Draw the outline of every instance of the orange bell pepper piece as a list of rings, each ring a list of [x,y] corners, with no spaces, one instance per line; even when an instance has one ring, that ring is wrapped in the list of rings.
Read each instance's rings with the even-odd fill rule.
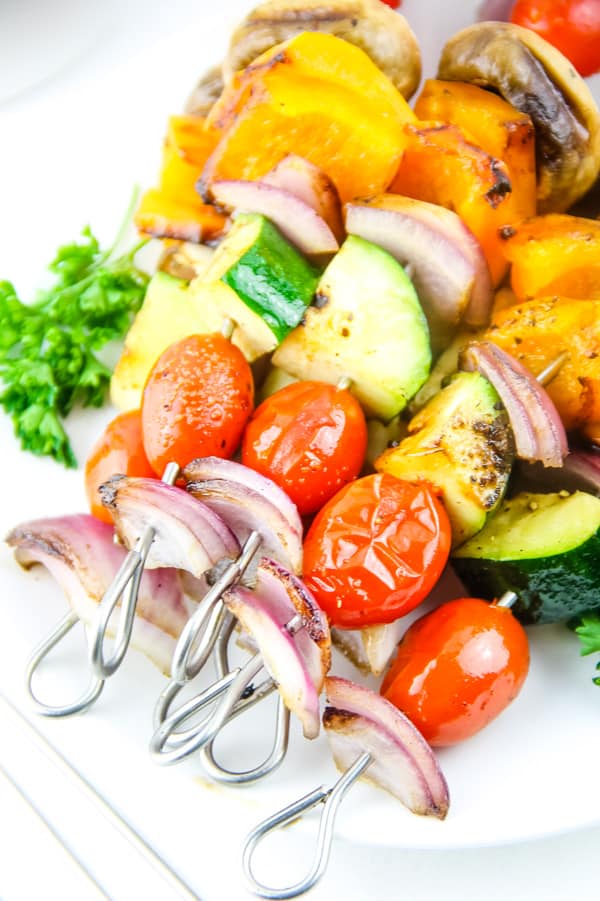
[[[217,212],[214,207],[201,202],[199,197],[195,203],[184,204],[172,199],[158,189],[149,189],[143,196],[134,217],[134,222],[139,231],[153,237],[174,239],[199,243],[215,237],[222,233],[228,221],[226,217]]]
[[[536,180],[535,131],[530,117],[516,109],[498,95],[472,84],[431,79],[426,81],[415,105],[415,112],[420,119],[440,121],[458,126],[468,139],[492,156],[502,160],[507,166],[512,187],[512,200],[516,214],[521,218],[535,216],[537,187]]]
[[[457,126],[434,123],[423,123],[405,126],[408,142],[398,170],[389,191],[437,204],[456,212],[479,241],[487,261],[494,284],[498,284],[506,272],[507,264],[502,251],[502,240],[499,234],[499,229],[521,219],[512,202],[512,186],[506,165],[469,141]]]
[[[545,388],[554,402],[566,429],[575,429],[585,424],[600,421],[600,300],[573,300],[569,298],[546,297],[519,304],[498,312],[484,337],[516,357],[536,376],[551,363],[564,354],[565,360],[558,373]]]
[[[160,177],[160,189],[170,198],[181,203],[197,203],[200,198],[196,190],[196,185],[206,161],[216,146],[220,134],[207,127],[203,118],[187,115],[170,116],[163,152],[162,167]]]
[[[210,195],[210,183],[216,179],[258,179],[290,152],[302,156],[326,172],[336,186],[342,201],[383,192],[392,179],[407,139],[403,129],[404,123],[416,121],[412,111],[395,87],[362,50],[333,35],[314,32],[304,32],[268,51],[237,75],[210,112],[207,123],[222,132],[219,143],[205,166],[202,181],[206,198]]]
[[[553,295],[600,300],[600,221],[562,214],[549,214],[531,219],[505,232],[504,251],[506,258],[512,263],[511,278],[512,289],[520,300]]]

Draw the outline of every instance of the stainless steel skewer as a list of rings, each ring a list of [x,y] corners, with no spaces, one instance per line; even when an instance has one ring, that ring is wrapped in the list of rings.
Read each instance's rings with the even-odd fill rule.
[[[372,762],[371,754],[365,752],[358,757],[354,763],[338,780],[331,788],[321,786],[269,817],[252,830],[245,841],[242,860],[244,872],[250,890],[261,897],[269,899],[287,899],[296,897],[311,889],[324,873],[329,860],[334,833],[335,819],[341,803],[347,792]],[[279,888],[267,886],[256,878],[253,869],[253,856],[259,843],[270,833],[298,819],[319,804],[324,804],[320,819],[315,855],[309,872],[302,880],[290,886]]]
[[[132,550],[128,553],[114,579],[99,604],[90,652],[91,681],[86,690],[73,702],[60,705],[51,705],[43,701],[36,695],[33,685],[34,676],[39,666],[53,648],[57,646],[80,619],[72,610],[60,621],[56,627],[34,650],[26,665],[26,689],[36,712],[42,715],[53,717],[68,716],[88,710],[101,694],[106,679],[116,671],[122,662],[130,642],[140,584],[144,567],[155,533],[151,526],[145,529]],[[104,653],[109,621],[120,600],[122,607],[116,632],[115,647],[111,656],[106,660]],[[174,484],[179,474],[179,465],[170,462],[166,468],[162,480],[168,484]]]
[[[256,652],[245,664],[230,671],[198,695],[179,707],[176,711],[162,721],[155,731],[150,743],[150,753],[155,761],[162,764],[175,763],[192,753],[213,743],[220,731],[232,717],[254,705],[268,692],[276,688],[271,678],[254,690],[251,697],[244,698],[254,678],[264,666],[262,655]],[[254,770],[243,773],[235,773],[215,767],[216,771],[221,772],[225,775],[224,781],[235,782],[251,781],[272,771],[281,761],[287,747],[287,739],[289,732],[288,719],[279,712],[277,732],[272,750],[266,761]],[[212,704],[218,701],[213,710],[198,724],[183,733],[177,731],[178,725]],[[284,626],[292,635],[304,626],[301,614],[297,614]],[[209,766],[212,758],[209,751]]]
[[[138,539],[134,548],[128,553],[113,582],[99,604],[90,655],[92,669],[98,678],[105,679],[113,674],[121,664],[130,643],[140,583],[148,554],[155,536],[155,529],[148,525]],[[110,619],[120,600],[121,610],[115,638],[115,645],[110,656],[105,658],[105,645],[107,641],[107,631]],[[161,480],[169,485],[174,485],[179,475],[180,469],[177,463],[172,462],[167,465]]]

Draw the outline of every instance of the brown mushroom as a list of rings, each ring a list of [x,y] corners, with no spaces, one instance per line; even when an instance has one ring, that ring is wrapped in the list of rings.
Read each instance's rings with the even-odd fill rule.
[[[207,71],[198,82],[194,88],[187,101],[185,107],[185,112],[191,115],[206,116],[222,92],[224,86],[222,74],[220,66],[216,66]]]
[[[538,179],[538,208],[540,212],[564,211],[574,204],[593,184],[600,171],[600,114],[587,85],[561,53],[529,29],[503,22],[483,22],[464,29],[451,39],[443,49],[438,70],[438,79],[465,81],[496,91],[516,108],[530,116],[535,126]]]
[[[377,66],[386,74],[405,98],[410,98],[418,86],[421,74],[420,52],[415,36],[403,17],[378,0],[268,0],[250,12],[233,33],[223,68],[223,74],[226,81],[237,71],[245,67],[263,52],[303,31],[318,31],[330,33],[354,44],[366,52]]]

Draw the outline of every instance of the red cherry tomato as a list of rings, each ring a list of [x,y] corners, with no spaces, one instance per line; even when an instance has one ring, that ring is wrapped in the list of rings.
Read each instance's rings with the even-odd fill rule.
[[[307,535],[304,547],[304,580],[335,627],[351,629],[391,622],[414,608],[428,595],[444,569],[451,545],[451,529],[447,514],[432,487],[425,483],[415,484],[399,480],[388,474],[375,474],[352,482],[340,491],[317,515]]]
[[[367,428],[363,412],[359,404],[349,392],[324,383],[305,381],[288,385],[267,398],[256,410],[245,432],[242,447],[242,463],[270,478],[284,490],[294,502],[302,515],[314,513],[344,485],[357,477],[363,465],[367,442]]]
[[[142,426],[145,451],[155,472],[161,476],[167,464],[172,461],[184,466],[194,458],[211,455],[227,458],[235,453],[253,406],[253,379],[249,365],[240,350],[219,333],[190,336],[170,346],[156,362],[148,377],[143,393],[142,410]]]
[[[393,9],[397,9],[401,6],[402,0],[382,0],[380,1],[387,5]]]
[[[517,0],[511,14],[511,22],[529,28],[560,50],[573,64],[582,76],[590,75],[600,70],[600,0]]]
[[[142,437],[141,415],[140,410],[133,410],[119,415],[109,423],[93,448],[85,466],[85,488],[91,512],[97,518],[110,524],[114,523],[110,512],[101,504],[97,488],[115,474],[144,477],[153,477],[155,474],[145,454]]]
[[[414,622],[408,629],[399,645],[397,655],[381,686],[381,693],[410,719],[432,746],[452,745],[475,734],[503,711],[518,694],[527,675],[529,664],[529,651],[526,633],[509,609],[474,598],[462,598],[445,604]]]

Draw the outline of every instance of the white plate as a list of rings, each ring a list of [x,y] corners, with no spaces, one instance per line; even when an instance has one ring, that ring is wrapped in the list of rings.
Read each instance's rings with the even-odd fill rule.
[[[23,98],[2,111],[0,275],[13,278],[25,296],[43,277],[44,266],[60,242],[74,238],[82,225],[89,221],[106,243],[114,235],[134,182],[152,184],[159,166],[161,141],[167,116],[182,105],[198,74],[218,58],[226,43],[228,26],[245,4],[229,4],[227,22],[203,12],[188,15],[186,28],[171,20],[166,36],[117,65],[110,57],[72,69],[69,78],[48,87],[40,99]],[[591,683],[593,661],[579,658],[577,640],[563,626],[531,629],[532,671],[520,698],[493,724],[469,742],[438,754],[452,793],[451,813],[443,824],[411,817],[399,804],[369,787],[358,785],[348,797],[338,823],[338,834],[357,842],[407,847],[446,848],[509,843],[557,833],[600,822],[600,781],[595,777],[600,736],[600,690]],[[187,871],[192,872],[194,827],[198,809],[211,818],[211,832],[240,835],[263,816],[335,775],[324,738],[306,744],[294,727],[288,759],[279,772],[258,785],[237,791],[208,785],[196,760],[166,771],[152,765],[146,752],[154,701],[163,683],[162,677],[140,656],[131,652],[122,671],[111,681],[89,715],[65,721],[39,721],[42,728],[107,796]],[[55,585],[43,574],[23,575],[4,546],[0,550],[3,620],[0,636],[0,675],[2,687],[25,709],[21,675],[29,652],[66,610]],[[0,419],[3,470],[0,527],[4,531],[23,519],[86,509],[81,474],[18,452],[5,417]],[[473,4],[462,4],[459,13],[444,4],[407,2],[404,9],[422,35],[430,57],[435,55],[447,34],[473,20]],[[59,656],[57,666],[48,672],[47,690],[61,700],[81,687],[74,677],[77,645],[73,640]],[[78,458],[83,461],[103,425],[115,411],[77,413],[69,424]],[[272,711],[264,709],[245,733],[249,751],[268,740]],[[337,661],[336,671],[352,675],[346,663]],[[429,26],[433,9],[439,30],[434,34]]]

